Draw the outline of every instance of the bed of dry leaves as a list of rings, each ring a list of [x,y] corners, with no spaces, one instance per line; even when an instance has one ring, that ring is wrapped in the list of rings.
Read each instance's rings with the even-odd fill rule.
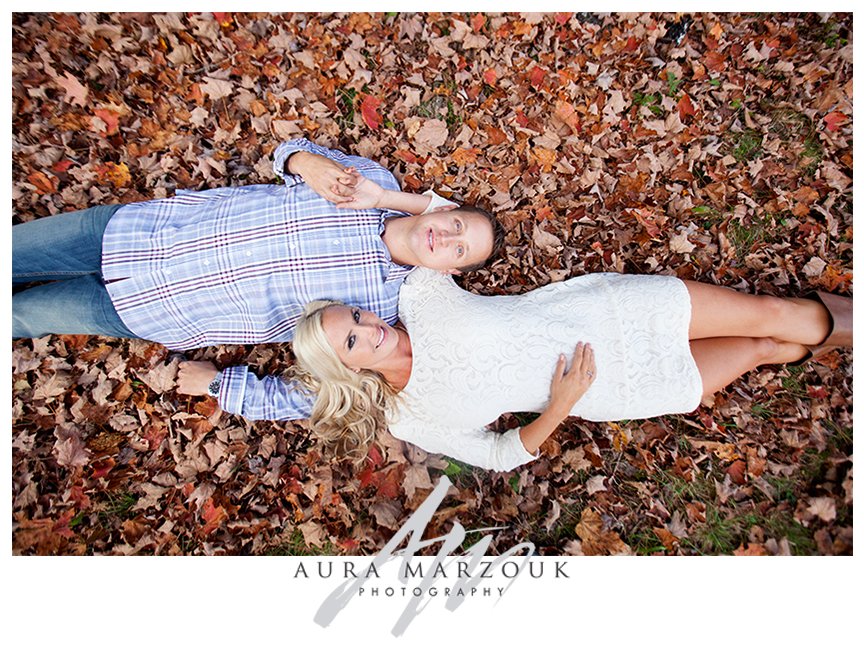
[[[577,274],[604,271],[671,274],[769,294],[798,295],[816,287],[850,295],[852,247],[852,15],[357,14],[340,15],[194,14],[16,14],[13,18],[13,221],[18,222],[93,205],[166,196],[178,190],[273,181],[268,157],[279,141],[298,136],[375,159],[394,171],[406,189],[437,191],[493,209],[509,230],[505,256],[466,278],[465,286],[479,293],[520,292]],[[177,396],[167,349],[147,342],[80,336],[56,336],[12,342],[13,550],[20,554],[369,554],[380,548],[445,473],[455,484],[430,529],[443,533],[456,519],[469,529],[501,524],[491,550],[501,552],[517,541],[533,540],[543,554],[848,554],[852,552],[852,355],[840,352],[798,368],[771,368],[751,373],[689,416],[603,424],[568,421],[535,464],[507,473],[484,472],[386,440],[359,471],[327,462],[301,423],[251,422],[221,412],[212,399]],[[291,363],[290,349],[275,346],[205,348],[190,355],[225,365],[246,360],[263,373],[280,372]],[[499,427],[526,417],[513,413]]]

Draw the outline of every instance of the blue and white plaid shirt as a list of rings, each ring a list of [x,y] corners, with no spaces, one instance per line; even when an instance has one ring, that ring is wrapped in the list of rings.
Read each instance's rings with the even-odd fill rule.
[[[285,180],[285,185],[257,185],[198,191],[178,191],[176,197],[125,205],[110,220],[104,234],[102,270],[112,302],[125,325],[140,338],[156,341],[176,350],[219,344],[247,344],[290,341],[305,304],[315,299],[338,299],[374,312],[391,324],[397,320],[399,287],[411,268],[395,264],[381,238],[385,219],[404,214],[390,211],[341,209],[317,194],[297,177],[283,173],[288,155],[301,150],[323,155],[357,171],[387,189],[400,189],[392,173],[368,159],[346,155],[300,139],[281,144],[275,152],[274,172]],[[226,370],[219,402],[227,411],[240,412],[248,375],[245,366]],[[308,416],[310,399],[303,399],[296,417]],[[248,414],[266,418],[266,413]]]

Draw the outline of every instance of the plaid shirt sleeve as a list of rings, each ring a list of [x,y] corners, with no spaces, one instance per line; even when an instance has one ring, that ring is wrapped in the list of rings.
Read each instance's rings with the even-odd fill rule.
[[[250,420],[295,420],[308,418],[312,411],[316,396],[309,392],[296,381],[287,381],[275,376],[266,376],[261,380],[245,366],[235,366],[224,369],[218,398],[218,402],[222,409],[230,413],[241,415]]]

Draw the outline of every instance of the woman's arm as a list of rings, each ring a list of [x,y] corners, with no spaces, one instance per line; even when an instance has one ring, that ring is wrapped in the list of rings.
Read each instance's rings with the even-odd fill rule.
[[[416,194],[395,190],[386,190],[372,180],[359,175],[350,195],[346,192],[339,200],[333,201],[340,207],[358,209],[376,209],[397,211],[415,215],[424,213],[432,202],[432,196],[424,194]],[[451,209],[457,205],[453,204],[443,209]]]
[[[535,454],[544,441],[555,431],[558,426],[568,415],[573,406],[585,393],[593,382],[596,374],[593,350],[589,344],[580,343],[577,344],[569,371],[565,372],[566,360],[562,353],[559,358],[553,377],[550,392],[550,400],[546,409],[537,419],[521,428],[520,437],[527,453]]]

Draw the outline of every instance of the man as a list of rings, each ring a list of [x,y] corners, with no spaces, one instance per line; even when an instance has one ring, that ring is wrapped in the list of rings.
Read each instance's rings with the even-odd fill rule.
[[[390,322],[396,322],[399,286],[412,267],[418,264],[449,273],[481,266],[493,251],[496,225],[481,211],[469,207],[430,213],[432,198],[400,192],[393,174],[370,160],[323,148],[302,139],[280,144],[275,153],[274,170],[286,185],[258,185],[179,193],[171,198],[119,206],[103,206],[13,226],[13,282],[53,281],[13,294],[13,337],[33,337],[51,333],[96,334],[150,339],[177,350],[211,345],[291,341],[294,325],[307,301],[320,298],[334,298],[361,305]],[[220,394],[243,380],[248,371],[241,367],[225,370]],[[318,192],[352,208],[339,207]]]

